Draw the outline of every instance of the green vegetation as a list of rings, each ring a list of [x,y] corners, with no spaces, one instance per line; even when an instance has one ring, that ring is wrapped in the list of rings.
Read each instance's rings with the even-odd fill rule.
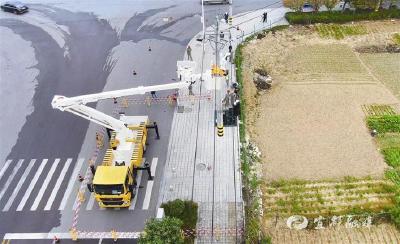
[[[388,9],[390,10],[370,11],[361,10],[353,12],[348,11],[342,12],[337,11],[333,12],[328,11],[322,12],[307,13],[297,12],[289,12],[284,15],[290,24],[304,24],[327,23],[345,23],[354,21],[371,20],[377,20],[397,18],[398,20],[400,17],[400,10],[396,9]]]
[[[369,212],[373,213],[380,212],[384,212],[394,205],[394,191],[395,187],[393,183],[389,181],[379,180],[368,178],[345,177],[343,181],[323,181],[307,182],[296,180],[285,181],[281,180],[265,184],[262,189],[264,193],[263,202],[268,208],[264,210],[265,217],[274,217],[275,215],[288,216],[297,214],[309,217],[327,216],[349,214],[354,214],[357,209],[362,210],[363,213]],[[274,189],[274,193],[270,193],[269,189]]]
[[[190,230],[196,229],[196,225],[198,217],[198,206],[195,202],[187,200],[184,201],[179,199],[175,199],[177,200],[167,202],[162,204],[161,207],[164,208],[165,214],[166,216],[170,217],[174,217],[180,219],[183,223],[182,228],[185,229],[192,229]]]
[[[384,148],[382,149],[389,148],[400,148],[400,133],[386,133],[384,134],[379,135],[376,138],[379,148]]]
[[[370,129],[376,129],[380,135],[376,139],[379,146],[380,146],[382,155],[384,156],[385,162],[393,168],[388,170],[385,173],[385,177],[389,180],[395,184],[391,189],[394,194],[394,204],[389,211],[391,219],[396,225],[396,226],[400,228],[400,132],[400,115],[392,115],[371,116],[367,117],[367,124]]]
[[[400,45],[400,33],[396,33],[393,35],[393,39],[395,43],[395,44]]]
[[[240,88],[239,95],[241,99],[240,104],[240,110],[241,112],[239,117],[240,121],[239,127],[240,133],[240,141],[242,145],[240,154],[241,158],[241,165],[243,188],[243,196],[245,203],[245,243],[264,243],[268,244],[271,240],[268,236],[264,236],[261,225],[260,213],[262,208],[260,198],[258,194],[261,182],[259,179],[254,166],[259,163],[259,158],[253,153],[254,149],[251,143],[246,142],[245,114],[246,112],[246,101],[244,98],[243,91],[242,60],[243,62],[242,49],[245,44],[240,44],[237,48],[235,52],[236,77]],[[246,39],[245,43],[256,37],[256,34]],[[280,29],[287,27],[275,27],[274,31]]]
[[[182,230],[187,230],[192,231],[196,229],[196,227],[198,216],[198,204],[192,201],[186,200],[184,201],[179,199],[175,199],[177,200],[167,202],[162,204],[161,207],[164,208],[165,215],[168,217],[173,217],[178,219],[182,221]],[[185,236],[185,243],[193,243],[196,236],[195,235],[191,236]]]
[[[166,217],[162,219],[150,219],[146,224],[143,234],[140,236],[139,241],[140,244],[184,244],[183,237],[181,231],[182,221],[176,218]]]
[[[316,30],[317,28],[318,34],[322,37],[329,38],[342,39],[346,37],[346,36],[359,35],[367,34],[367,30],[364,26],[358,25],[349,25],[329,24],[319,24],[321,25],[316,25]]]
[[[388,165],[393,167],[396,168],[400,167],[400,148],[386,148],[382,150],[382,154],[384,155],[385,161]]]
[[[242,63],[243,59],[242,52],[243,44],[239,44],[235,51],[235,58],[234,60],[236,68],[236,78],[240,88],[244,87],[243,86],[242,69]],[[246,101],[245,101],[242,88],[239,91],[239,97],[241,98],[240,105],[240,111],[242,111],[239,116],[240,121],[241,123],[239,124],[240,130],[240,141],[243,143],[245,140],[245,111]]]
[[[400,33],[395,33],[393,36],[393,40],[396,45],[400,45]]]
[[[400,115],[384,115],[382,116],[371,116],[367,118],[367,123],[368,127],[372,130],[375,129],[379,133],[386,133],[390,132],[399,133],[400,131]]]

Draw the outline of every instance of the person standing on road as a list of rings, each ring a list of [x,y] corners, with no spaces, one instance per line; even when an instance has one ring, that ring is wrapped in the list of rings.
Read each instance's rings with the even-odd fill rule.
[[[224,17],[226,23],[228,23],[229,15],[227,12],[225,12]]]
[[[192,50],[190,46],[188,46],[186,52],[187,50],[187,54],[188,60],[193,61],[192,55],[191,54]]]
[[[194,96],[193,89],[193,83],[191,82],[188,88],[189,94],[189,96]]]
[[[262,21],[263,23],[267,22],[267,14],[268,16],[267,12],[264,12],[262,17]]]

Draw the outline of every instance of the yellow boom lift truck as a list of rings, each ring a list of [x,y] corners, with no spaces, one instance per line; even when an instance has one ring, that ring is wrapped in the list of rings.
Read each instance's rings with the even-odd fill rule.
[[[129,207],[132,199],[140,182],[136,182],[135,178],[138,170],[146,169],[151,177],[149,165],[143,165],[142,158],[144,152],[146,148],[147,132],[147,128],[154,128],[149,124],[149,120],[147,116],[128,116],[121,114],[119,119],[112,117],[86,105],[88,103],[97,102],[104,99],[115,99],[119,97],[142,94],[163,90],[176,89],[187,87],[187,83],[183,81],[168,84],[144,87],[142,86],[134,88],[112,91],[74,97],[68,97],[56,95],[52,101],[52,108],[69,112],[94,122],[108,129],[110,139],[109,144],[110,146],[106,152],[101,165],[97,166],[94,173],[93,182],[88,185],[90,191],[94,193],[95,198],[101,207],[112,208]]]

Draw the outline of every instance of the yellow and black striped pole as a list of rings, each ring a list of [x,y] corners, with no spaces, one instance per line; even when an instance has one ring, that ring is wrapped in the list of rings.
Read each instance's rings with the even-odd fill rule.
[[[224,135],[224,128],[222,123],[221,125],[217,125],[217,134],[220,138],[221,137]]]

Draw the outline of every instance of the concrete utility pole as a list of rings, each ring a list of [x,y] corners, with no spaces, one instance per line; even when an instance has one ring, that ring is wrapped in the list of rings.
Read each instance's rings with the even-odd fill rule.
[[[216,16],[216,24],[215,41],[215,52],[216,62],[215,64],[218,69],[219,67],[219,56],[218,43],[219,39],[218,41],[219,35],[219,23],[218,16]]]

